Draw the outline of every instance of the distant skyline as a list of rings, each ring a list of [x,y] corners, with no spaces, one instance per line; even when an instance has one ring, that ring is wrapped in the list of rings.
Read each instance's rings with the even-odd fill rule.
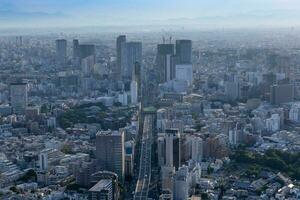
[[[208,26],[240,27],[265,26],[277,27],[284,26],[296,26],[300,25],[300,0],[0,0],[0,26],[5,27],[69,27],[92,26],[120,26],[149,25],[167,25]]]

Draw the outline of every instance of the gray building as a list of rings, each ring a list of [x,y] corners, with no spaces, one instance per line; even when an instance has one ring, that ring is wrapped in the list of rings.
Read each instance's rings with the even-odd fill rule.
[[[175,78],[175,63],[176,57],[174,54],[174,44],[159,44],[157,47],[156,65],[156,69],[158,76],[158,82],[160,83],[164,83]]]
[[[60,39],[56,40],[56,62],[59,64],[66,64],[67,58],[67,41],[64,39]]]
[[[79,47],[79,54],[81,59],[82,59],[86,58],[90,56],[94,56],[94,58],[96,57],[95,50],[95,45],[91,44],[80,44]]]
[[[113,200],[113,185],[112,180],[108,179],[102,179],[91,188],[90,187],[89,192],[88,190],[89,195],[88,199],[91,200]]]
[[[113,131],[102,131],[97,133],[96,138],[96,152],[97,166],[98,170],[105,170],[115,172],[118,176],[121,181],[124,180],[125,166],[125,157],[124,138],[124,134],[123,132]]]
[[[27,83],[12,83],[10,86],[10,98],[11,104],[13,111],[13,113],[18,114],[20,114],[24,115],[27,107],[28,101],[28,90]]]
[[[126,36],[124,35],[120,35],[117,39],[116,43],[117,57],[117,61],[115,73],[117,78],[120,80],[123,75],[122,76],[122,71],[125,67],[126,69],[127,61],[126,44]]]
[[[277,105],[282,103],[286,103],[294,101],[294,85],[290,84],[281,84],[279,85],[275,84],[277,85],[272,85],[271,87],[270,100],[272,104]]]
[[[75,39],[73,41],[73,59],[78,59],[80,56],[79,40]]]
[[[176,55],[178,60],[177,61],[178,63],[176,64],[191,64],[192,62],[192,41],[190,40],[176,40]]]
[[[125,78],[132,79],[132,77],[134,73],[135,64],[137,63],[141,64],[142,62],[142,43],[140,42],[127,42],[126,45],[127,60],[127,64],[125,68],[123,70],[123,75]]]

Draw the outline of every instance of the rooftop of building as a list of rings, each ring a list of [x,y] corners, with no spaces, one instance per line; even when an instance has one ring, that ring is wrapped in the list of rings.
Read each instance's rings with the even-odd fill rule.
[[[111,184],[112,186],[112,180],[108,179],[103,179],[101,180],[97,183],[91,188],[90,187],[89,192],[98,192],[102,190],[106,190]]]

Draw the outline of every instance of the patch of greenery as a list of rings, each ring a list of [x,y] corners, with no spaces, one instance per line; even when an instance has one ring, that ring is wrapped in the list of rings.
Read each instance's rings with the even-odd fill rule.
[[[35,181],[37,180],[37,176],[36,172],[32,169],[29,170],[20,178],[17,180],[20,181],[27,182],[33,180],[31,181]]]
[[[267,150],[264,155],[243,150],[238,150],[232,155],[232,159],[239,163],[249,164],[253,165],[252,172],[256,174],[257,170],[261,167],[265,167],[273,170],[278,171],[285,173],[295,179],[300,180],[300,153],[293,153],[285,152],[277,150]],[[256,164],[257,168],[253,166],[256,166],[252,164]]]
[[[58,122],[61,127],[65,129],[67,128],[71,128],[77,123],[86,123],[88,124],[97,123],[101,125],[102,129],[107,130],[107,129],[116,130],[125,126],[129,122],[130,122],[133,111],[129,108],[118,107],[114,107],[111,109],[109,109],[101,103],[90,103],[74,107],[62,114],[58,118]],[[101,109],[97,110],[91,114],[91,107],[95,106]]]

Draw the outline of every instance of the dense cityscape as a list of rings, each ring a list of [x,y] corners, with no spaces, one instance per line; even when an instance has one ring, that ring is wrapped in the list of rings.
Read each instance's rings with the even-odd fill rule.
[[[300,200],[300,0],[295,0],[0,0],[0,200]]]
[[[300,34],[296,29],[281,30],[266,30],[189,32],[181,30],[166,32],[142,32],[123,34],[114,33],[84,34],[54,34],[1,36],[0,41],[0,117],[0,199],[43,199],[48,200],[70,199],[74,200],[85,199],[95,200],[138,199],[184,200],[213,199],[236,200],[268,199],[289,200],[300,199],[300,60]]]

